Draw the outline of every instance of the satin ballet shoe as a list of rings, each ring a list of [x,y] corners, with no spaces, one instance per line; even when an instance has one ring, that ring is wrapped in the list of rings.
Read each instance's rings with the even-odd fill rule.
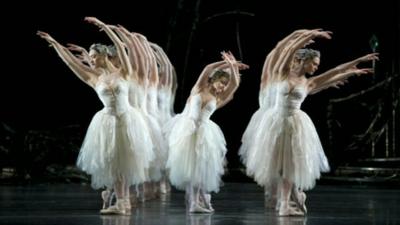
[[[199,204],[195,203],[191,203],[189,211],[191,213],[213,213],[210,210],[202,207]]]
[[[131,213],[131,211],[126,208],[126,204],[124,200],[117,200],[116,204],[109,207],[105,209],[102,209],[100,210],[100,214],[105,215],[130,215]]]
[[[278,215],[281,216],[304,216],[304,212],[302,212],[299,208],[290,206],[289,204],[281,203],[281,204]],[[285,204],[286,206],[286,207],[284,206]]]
[[[103,200],[103,204],[102,209],[106,209],[109,206],[110,202],[110,198],[111,192],[108,190],[103,191],[101,192],[101,196]]]
[[[206,204],[205,203],[206,209],[208,209],[212,212],[214,212],[215,211],[212,206],[211,201],[211,194],[205,194],[205,198]]]

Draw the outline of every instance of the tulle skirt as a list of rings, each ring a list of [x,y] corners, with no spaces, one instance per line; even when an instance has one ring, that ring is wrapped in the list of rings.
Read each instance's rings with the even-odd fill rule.
[[[183,114],[178,114],[170,120],[164,128],[169,145],[169,154],[167,164],[169,171],[169,177],[172,184],[177,188],[183,190],[189,184],[193,186],[202,188],[205,192],[218,192],[221,182],[221,177],[224,172],[226,148],[226,144],[224,136],[219,126],[209,119],[203,121],[197,122]]]
[[[242,139],[242,143],[239,150],[239,155],[241,160],[244,165],[247,165],[248,154],[250,150],[249,150],[254,144],[254,137],[259,129],[260,127],[260,122],[265,111],[261,109],[263,108],[259,108],[252,116],[244,133],[243,134]]]
[[[152,115],[147,113],[145,116],[146,121],[150,131],[151,141],[152,139],[154,150],[154,160],[150,163],[149,176],[149,181],[158,181],[162,178],[162,174],[165,169],[168,153],[168,146],[162,132],[162,129],[158,120]]]
[[[240,153],[243,161],[246,166],[246,171],[249,176],[253,176],[258,184],[264,186],[269,186],[278,179],[287,179],[294,183],[297,187],[306,190],[310,189],[315,186],[315,181],[320,178],[321,172],[329,172],[329,165],[315,127],[313,123],[306,113],[298,109],[294,110],[289,113],[280,111],[276,108],[267,110],[256,112],[251,121],[243,136],[243,144]]]
[[[77,166],[87,173],[91,175],[92,187],[96,189],[105,187],[112,188],[115,182],[123,177],[129,186],[142,183],[148,179],[148,170],[150,166],[150,162],[154,160],[153,145],[148,129],[142,114],[131,106],[127,111],[119,115],[114,115],[109,113],[104,109],[96,113],[89,126],[77,160]]]

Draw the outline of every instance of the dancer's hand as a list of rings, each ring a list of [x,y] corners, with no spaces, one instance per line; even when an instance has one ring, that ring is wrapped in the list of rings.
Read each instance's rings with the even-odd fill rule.
[[[72,51],[76,51],[76,52],[80,53],[87,52],[85,51],[87,50],[82,47],[74,44],[68,43],[67,46],[68,49]]]
[[[52,45],[53,44],[57,43],[48,33],[41,31],[37,31],[36,35],[37,33],[37,35],[45,40]]]
[[[372,54],[368,54],[357,59],[358,62],[366,62],[375,60],[379,60],[379,53],[370,53]]]
[[[374,72],[373,68],[364,68],[358,69],[358,68],[352,71],[355,75],[360,76],[366,74],[373,74]]]
[[[95,17],[85,17],[84,20],[89,23],[93,24],[101,28],[102,28],[107,25]]]
[[[324,31],[320,29],[315,29],[313,30],[312,31],[312,32],[315,38],[316,37],[328,39],[329,39],[333,38],[330,36],[334,33],[330,31]]]

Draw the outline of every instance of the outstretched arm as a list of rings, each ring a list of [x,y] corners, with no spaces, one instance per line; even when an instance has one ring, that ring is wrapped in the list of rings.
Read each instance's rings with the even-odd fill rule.
[[[106,25],[106,24],[94,17],[85,17],[85,21],[86,21],[93,24],[97,26],[106,32],[106,33],[112,41],[116,47],[118,56],[120,60],[122,69],[124,72],[121,74],[125,77],[132,74],[132,67],[130,66],[130,62],[126,51],[123,43],[118,37],[112,30],[111,28]]]
[[[331,84],[332,85],[322,86],[320,88],[316,88],[311,90],[309,90],[308,94],[311,95],[315,94],[319,92],[332,87],[338,89],[339,89],[341,85],[342,86],[348,82],[348,80],[346,79],[342,79],[344,80],[341,80]]]
[[[310,30],[305,32],[302,34],[291,43],[287,46],[285,48],[277,61],[276,65],[273,70],[275,75],[280,76],[286,74],[286,75],[289,73],[291,64],[294,58],[296,51],[301,48],[313,41],[313,39],[318,37],[322,38],[331,39],[331,32],[329,31],[323,31],[320,29],[313,29],[315,30]]]
[[[89,54],[86,49],[80,46],[73,44],[69,43],[68,42],[67,47],[70,51],[74,51],[79,55],[76,55],[78,59],[80,59],[82,63],[86,64],[87,65],[92,68],[94,68],[93,65],[91,58]]]
[[[97,81],[97,78],[100,74],[96,71],[83,64],[80,60],[73,55],[67,48],[63,46],[54,39],[48,34],[44,32],[38,30],[37,35],[46,40],[56,51],[60,57],[66,64],[74,73],[79,78],[90,86],[94,88]]]
[[[282,50],[283,50],[285,46],[292,42],[302,34],[306,32],[308,30],[303,29],[301,30],[297,30],[293,32],[282,40],[278,42],[274,49],[268,54],[264,63],[263,69],[262,71],[260,89],[262,89],[266,86],[268,81],[272,81],[274,80],[273,73],[273,67],[279,58],[280,54],[282,54]]]
[[[129,60],[129,65],[127,66],[130,66],[132,70],[132,74],[129,75],[133,77],[133,79],[138,80],[139,67],[139,57],[132,40],[132,34],[123,27],[122,26],[106,25],[109,27],[115,32],[126,47]]]
[[[361,69],[357,68],[357,65],[362,62],[366,62],[375,60],[379,60],[378,53],[372,53],[361,57],[349,62],[340,65],[320,75],[308,79],[308,88],[309,92],[314,92],[315,89],[324,89],[324,87],[328,87],[333,84],[337,82],[342,81],[346,79],[352,75],[359,75],[373,72],[371,68]]]
[[[148,76],[149,84],[153,86],[157,86],[159,81],[159,77],[158,72],[156,59],[147,39],[144,35],[138,33],[134,33],[134,35],[140,42],[140,43],[143,47],[145,56],[148,60],[149,64]]]
[[[152,48],[157,61],[159,65],[159,76],[160,82],[159,84],[166,87],[171,88],[172,84],[173,75],[174,69],[168,57],[164,51],[161,47],[154,43],[150,43],[151,48]]]
[[[131,56],[131,61],[133,61],[136,66],[137,71],[135,79],[144,83],[146,83],[148,78],[147,79],[149,68],[149,59],[146,55],[146,51],[138,38],[135,34],[130,32],[125,28],[119,24],[118,28],[119,32],[121,32],[125,37],[129,39],[129,42],[128,51],[131,51],[130,58]]]

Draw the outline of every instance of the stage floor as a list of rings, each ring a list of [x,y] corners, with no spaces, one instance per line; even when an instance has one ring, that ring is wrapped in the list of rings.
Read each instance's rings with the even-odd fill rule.
[[[187,214],[185,210],[183,192],[174,191],[160,200],[154,200],[140,204],[132,212],[132,216],[99,216],[99,210],[103,204],[98,191],[94,191],[90,187],[77,184],[49,184],[22,186],[0,186],[0,225],[7,225],[107,225],[151,225],[155,224],[170,225],[186,224],[191,225],[209,225],[216,224],[239,225],[256,224],[283,225],[302,224],[315,225],[368,224],[375,225],[382,224],[389,225],[400,224],[400,190],[391,188],[339,185],[318,185],[312,190],[307,192],[307,203],[309,214],[305,217],[278,217],[276,213],[264,208],[264,201],[262,189],[253,183],[226,183],[218,194],[214,194],[212,201],[216,212],[210,215],[198,214]]]

